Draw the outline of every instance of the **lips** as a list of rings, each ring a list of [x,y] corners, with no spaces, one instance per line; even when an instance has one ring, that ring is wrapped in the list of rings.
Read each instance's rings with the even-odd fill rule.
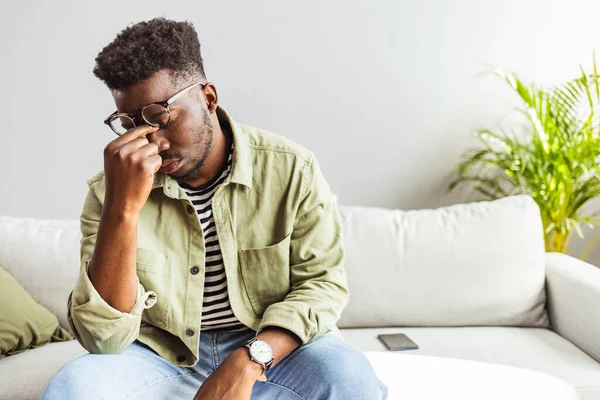
[[[169,160],[164,160],[161,167],[164,168],[168,166],[173,163],[179,161],[176,159],[167,159]]]
[[[164,160],[160,169],[161,172],[166,173],[168,174],[173,172],[178,168],[180,163],[179,164],[180,159],[167,159],[169,160]]]

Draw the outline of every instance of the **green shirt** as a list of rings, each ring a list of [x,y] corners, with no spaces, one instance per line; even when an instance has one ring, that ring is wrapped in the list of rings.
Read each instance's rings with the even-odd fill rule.
[[[217,111],[220,122],[230,124],[234,142],[233,163],[230,174],[213,195],[212,208],[226,272],[230,303],[235,316],[244,324],[258,332],[269,326],[284,328],[295,333],[305,345],[328,331],[338,332],[335,325],[348,299],[341,228],[333,196],[313,154],[295,143],[269,132],[236,123],[220,106]],[[89,187],[80,219],[82,235],[80,275],[68,300],[68,318],[71,329],[79,342],[91,353],[119,353],[136,339],[146,344],[167,360],[180,366],[192,366],[197,364],[204,283],[205,253],[203,234],[195,209],[186,194],[173,178],[159,172],[155,175],[152,191],[139,216],[138,227],[137,269],[138,285],[137,301],[129,313],[121,312],[107,304],[95,289],[88,276],[88,266],[93,254],[105,193],[105,173],[101,172],[87,182]]]

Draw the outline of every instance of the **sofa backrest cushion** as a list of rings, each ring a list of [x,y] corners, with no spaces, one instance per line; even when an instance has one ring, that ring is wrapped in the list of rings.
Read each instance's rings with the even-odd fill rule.
[[[35,300],[57,316],[61,327],[70,330],[67,319],[67,299],[76,282],[79,271],[79,249],[81,236],[78,220],[43,220],[0,216],[0,263],[24,288]]]
[[[539,208],[531,196],[521,195],[495,200],[456,205],[434,209],[406,211],[359,207],[340,207],[346,253],[345,263],[350,289],[350,300],[338,324],[339,327],[426,326],[480,326],[487,325],[548,327],[548,319],[545,307],[545,279],[543,231]]]

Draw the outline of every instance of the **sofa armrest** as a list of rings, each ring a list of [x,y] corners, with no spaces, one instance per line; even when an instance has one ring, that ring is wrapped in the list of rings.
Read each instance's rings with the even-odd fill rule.
[[[547,306],[552,328],[555,332],[574,344],[600,363],[600,268],[565,254],[549,252],[545,254],[546,272]]]

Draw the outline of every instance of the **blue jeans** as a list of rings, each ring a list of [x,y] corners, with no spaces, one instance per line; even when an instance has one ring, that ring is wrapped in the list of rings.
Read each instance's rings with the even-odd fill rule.
[[[230,354],[255,335],[255,331],[250,330],[239,332],[201,332],[199,353],[200,361],[193,367],[180,367],[162,358],[147,346],[136,340],[119,355],[86,354],[72,361],[60,369],[50,382],[40,399],[44,400],[95,399],[183,399],[192,400],[202,383],[223,361]],[[361,352],[331,334],[326,334],[315,341],[297,349],[267,372],[267,382],[256,381],[252,391],[252,399],[315,399],[370,400],[387,398],[387,388],[377,377],[369,362]]]

